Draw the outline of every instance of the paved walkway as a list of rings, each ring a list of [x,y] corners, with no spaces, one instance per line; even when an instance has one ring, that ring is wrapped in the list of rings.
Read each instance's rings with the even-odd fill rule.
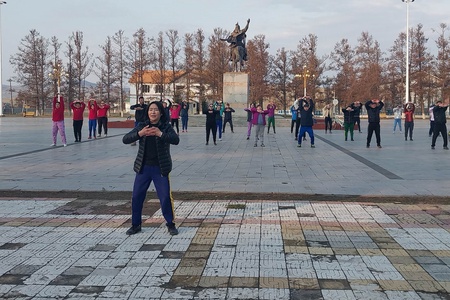
[[[171,147],[174,167],[171,176],[172,189],[176,191],[219,192],[299,193],[304,194],[387,196],[448,196],[450,183],[450,152],[442,149],[442,139],[438,140],[435,151],[430,149],[431,140],[428,136],[428,122],[424,120],[415,120],[414,141],[405,141],[401,133],[392,134],[392,120],[385,120],[382,125],[382,149],[378,149],[374,140],[371,148],[366,149],[366,129],[363,125],[363,133],[355,133],[355,142],[345,142],[341,131],[326,135],[323,131],[316,131],[316,148],[312,149],[308,140],[299,149],[288,127],[279,127],[276,134],[265,135],[265,148],[253,147],[253,139],[246,140],[246,128],[241,127],[235,128],[235,133],[229,133],[229,128],[217,146],[211,145],[205,146],[205,127],[191,127],[188,134],[181,133],[180,145]],[[0,190],[62,191],[130,191],[134,177],[132,166],[138,148],[121,144],[121,138],[129,129],[110,129],[108,137],[95,140],[85,140],[81,143],[73,143],[71,122],[67,122],[68,147],[51,148],[51,119],[0,118]]]
[[[282,127],[265,137],[266,148],[253,147],[253,141],[246,141],[243,127],[235,128],[235,134],[227,133],[217,145],[204,146],[204,128],[194,128],[181,136],[180,145],[172,147],[174,169],[171,175],[172,186],[181,196],[183,191],[223,191],[306,194],[383,196],[385,197],[423,195],[425,203],[429,196],[442,196],[437,204],[378,203],[298,200],[293,196],[281,201],[211,199],[202,201],[175,199],[176,221],[181,234],[172,237],[166,231],[157,200],[151,199],[145,204],[143,232],[132,236],[124,235],[129,225],[130,199],[113,200],[57,198],[58,191],[131,191],[133,178],[132,165],[137,148],[121,144],[121,138],[126,129],[110,129],[109,137],[55,148],[49,147],[50,119],[0,118],[0,299],[450,299],[450,208],[447,197],[449,182],[449,152],[442,150],[442,141],[431,151],[426,122],[416,121],[414,141],[407,141],[399,134],[392,134],[390,121],[382,125],[382,149],[365,149],[365,134],[356,133],[355,142],[344,142],[342,131],[327,135],[317,131],[316,149],[310,148],[308,142],[298,149],[287,127]],[[20,190],[47,192],[51,197],[28,198],[4,197],[2,193]]]

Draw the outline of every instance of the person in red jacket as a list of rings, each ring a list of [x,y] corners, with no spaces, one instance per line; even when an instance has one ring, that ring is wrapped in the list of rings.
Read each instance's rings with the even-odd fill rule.
[[[108,131],[108,125],[107,127],[108,120],[107,115],[109,108],[110,110],[110,105],[104,103],[102,100],[98,106],[97,116],[98,126],[98,137],[101,137],[102,130],[102,126],[104,130],[104,135],[106,138]]]
[[[405,141],[407,141],[408,133],[409,131],[409,135],[410,141],[413,141],[412,135],[413,137],[414,121],[414,116],[415,106],[412,102],[408,102],[408,103],[404,105],[404,110],[405,120],[404,124],[405,136]]]
[[[56,146],[57,137],[58,131],[60,132],[61,140],[65,148],[67,145],[65,132],[64,117],[64,102],[63,98],[59,95],[58,95],[53,98],[52,122],[52,134],[53,142],[50,146]]]
[[[96,101],[92,99],[88,102],[89,115],[88,116],[89,121],[88,125],[89,129],[89,134],[88,139],[91,139],[93,135],[94,139],[96,139],[97,116],[98,106]]]
[[[84,111],[86,106],[84,102],[78,100],[74,100],[70,105],[73,113],[73,128],[74,130],[75,142],[81,142],[81,133],[83,122],[83,117]]]

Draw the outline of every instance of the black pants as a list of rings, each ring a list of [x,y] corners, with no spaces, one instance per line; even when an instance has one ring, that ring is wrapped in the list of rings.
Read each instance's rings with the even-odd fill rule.
[[[354,118],[354,124],[358,126],[358,131],[361,132],[360,118],[358,117],[356,118]]]
[[[411,141],[412,139],[413,132],[414,126],[414,122],[406,122],[406,120],[404,124],[405,136],[405,140],[406,140],[408,136],[408,131],[409,133],[409,137]]]
[[[74,131],[75,141],[81,141],[81,134],[83,122],[83,120],[73,120],[73,127]]]
[[[435,122],[434,127],[433,135],[432,140],[432,145],[430,146],[434,147],[435,145],[436,140],[440,133],[442,135],[444,144],[443,143],[443,147],[447,147],[448,141],[447,132],[447,128],[445,123],[439,123]]]
[[[293,133],[294,125],[296,124],[296,120],[291,120],[291,133]]]
[[[430,121],[429,136],[433,136],[432,135],[434,131],[434,125],[435,121]]]
[[[179,132],[179,120],[177,119],[171,119],[171,125],[173,129],[174,125],[176,126],[177,135]]]
[[[104,134],[107,135],[108,131],[107,122],[108,124],[108,118],[106,117],[99,117],[97,118],[98,124],[98,134],[101,135],[102,131],[102,126],[104,130]]]
[[[330,132],[331,134],[332,128],[332,118],[330,117],[325,117],[325,131],[326,133],[328,128]]]
[[[224,134],[226,125],[228,123],[230,124],[231,132],[234,132],[233,128],[233,124],[232,119],[225,119],[223,125],[223,131],[222,131]]]
[[[213,139],[214,143],[216,143],[216,141],[217,127],[215,123],[213,125],[212,123],[210,124],[207,123],[206,126],[206,140],[207,144],[209,142],[210,134],[212,131]]]
[[[370,146],[370,143],[372,138],[373,132],[375,132],[376,138],[377,146],[380,146],[381,145],[380,128],[380,124],[379,122],[377,123],[369,123],[368,128],[367,142],[367,146]]]

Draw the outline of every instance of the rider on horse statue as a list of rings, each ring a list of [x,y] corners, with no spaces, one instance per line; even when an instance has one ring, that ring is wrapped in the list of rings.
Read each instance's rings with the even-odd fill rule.
[[[247,52],[245,44],[246,32],[248,29],[250,21],[250,19],[247,20],[247,25],[241,30],[239,25],[240,24],[236,23],[234,31],[225,39],[220,39],[229,43],[230,43],[230,61],[232,61],[232,53],[234,48],[240,46],[244,49],[244,54],[242,58],[245,61],[247,61]]]

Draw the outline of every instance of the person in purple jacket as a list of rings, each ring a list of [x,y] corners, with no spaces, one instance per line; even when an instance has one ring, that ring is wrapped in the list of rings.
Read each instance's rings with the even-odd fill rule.
[[[254,107],[251,108],[251,112],[253,113],[252,118],[252,123],[255,129],[255,142],[254,147],[257,147],[257,143],[259,139],[261,143],[260,145],[261,147],[265,147],[264,142],[264,133],[266,122],[265,116],[270,112],[267,110],[263,110],[261,105],[259,103],[256,108]]]

